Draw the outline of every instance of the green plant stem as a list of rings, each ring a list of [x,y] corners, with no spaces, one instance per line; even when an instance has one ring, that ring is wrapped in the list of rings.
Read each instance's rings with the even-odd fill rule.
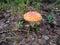
[[[29,37],[30,32],[30,28],[27,33],[27,37]]]
[[[17,43],[19,39],[18,38],[17,34],[13,32],[12,32],[15,36],[16,41],[14,42]]]
[[[26,0],[26,12],[28,10],[29,4],[29,0]]]

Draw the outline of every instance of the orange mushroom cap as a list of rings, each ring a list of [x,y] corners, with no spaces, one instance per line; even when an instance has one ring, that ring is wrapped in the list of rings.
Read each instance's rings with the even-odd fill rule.
[[[38,22],[42,20],[42,18],[41,14],[36,11],[30,11],[24,14],[24,19],[29,22]]]

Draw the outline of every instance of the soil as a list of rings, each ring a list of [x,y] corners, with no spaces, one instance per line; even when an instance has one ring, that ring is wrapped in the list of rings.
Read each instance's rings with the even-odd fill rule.
[[[35,30],[36,30],[36,29],[29,26],[30,23],[25,21],[23,18],[20,18],[20,14],[14,15],[13,16],[12,10],[0,10],[0,45],[60,45],[60,9],[55,7],[53,8],[56,8],[51,10],[53,11],[46,9],[48,10],[44,9],[39,12],[42,14],[43,18],[44,19],[40,22],[39,27],[38,33],[39,31],[38,35]],[[49,11],[53,12],[55,14],[55,18],[52,23],[47,23],[47,18],[46,18],[48,14]],[[18,28],[16,25],[18,21],[20,21],[25,22],[23,24],[23,28]],[[29,35],[28,37],[27,34],[27,33],[29,27],[31,31]]]

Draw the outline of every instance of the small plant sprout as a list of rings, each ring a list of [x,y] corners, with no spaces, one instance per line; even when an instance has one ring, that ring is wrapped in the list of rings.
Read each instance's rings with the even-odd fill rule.
[[[30,11],[26,13],[25,12],[24,17],[25,21],[28,21],[32,27],[35,27],[33,26],[42,20],[42,18],[41,14],[36,11]],[[28,32],[29,32],[29,31],[28,30]]]
[[[48,23],[52,23],[52,21],[53,21],[55,17],[53,13],[50,13],[47,18]]]
[[[23,26],[23,22],[20,22],[20,20],[17,24],[18,29],[19,28],[22,28]]]

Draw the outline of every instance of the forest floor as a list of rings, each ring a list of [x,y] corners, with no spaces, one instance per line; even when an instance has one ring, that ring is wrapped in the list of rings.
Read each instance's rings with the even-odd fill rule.
[[[13,11],[11,10],[0,10],[0,45],[60,45],[60,9],[58,7],[54,7],[54,10],[53,8],[51,12],[53,12],[55,17],[55,18],[52,23],[47,23],[47,18],[46,18],[48,15],[48,11],[47,13],[48,10],[41,10],[40,13],[42,14],[43,18],[43,19],[40,23],[38,27],[39,27],[38,32],[39,30],[39,34],[36,34],[35,29],[30,27],[31,32],[30,32],[29,36],[27,36],[27,32],[28,28],[27,30],[29,23],[30,22],[26,22],[22,17],[21,19],[20,14],[14,15],[13,16]],[[18,21],[23,22],[23,28],[19,28],[16,26],[17,22],[20,22]],[[51,10],[49,10],[49,11],[50,11]]]

